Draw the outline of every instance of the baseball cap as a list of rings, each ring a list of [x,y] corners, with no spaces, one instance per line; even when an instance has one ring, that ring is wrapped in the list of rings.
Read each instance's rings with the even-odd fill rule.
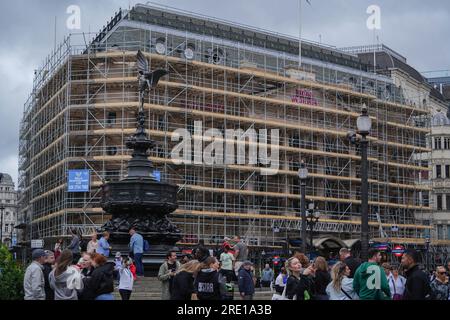
[[[244,261],[242,265],[245,266],[245,265],[249,265],[253,266],[254,265],[251,261],[247,260],[248,261]]]
[[[46,252],[42,249],[37,249],[32,252],[32,260],[36,260],[42,257],[46,257],[47,256]]]

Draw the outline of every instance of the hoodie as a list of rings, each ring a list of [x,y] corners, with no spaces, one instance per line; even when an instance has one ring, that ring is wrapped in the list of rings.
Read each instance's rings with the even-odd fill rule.
[[[353,286],[355,292],[357,293],[361,300],[391,300],[391,295],[390,290],[386,275],[384,271],[379,265],[374,262],[365,262],[359,266],[355,273],[354,277]]]
[[[49,278],[50,287],[54,290],[54,300],[78,300],[77,290],[83,290],[83,285],[81,273],[73,267],[68,267],[66,271],[56,277],[55,273],[55,269],[50,273]]]
[[[85,279],[84,285],[85,287],[82,293],[82,300],[94,300],[99,296],[103,294],[114,293],[113,277],[114,263],[109,263],[109,262],[101,266],[94,268],[94,269],[89,277]]]
[[[223,279],[224,278],[220,276],[219,272],[213,269],[202,269],[198,274],[195,280],[194,286],[197,296],[199,300],[221,300],[226,293],[226,288]]]

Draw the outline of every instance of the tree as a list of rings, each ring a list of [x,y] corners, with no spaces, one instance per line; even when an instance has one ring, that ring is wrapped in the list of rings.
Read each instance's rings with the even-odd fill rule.
[[[0,244],[0,300],[23,300],[24,295],[23,288],[24,271],[21,265],[14,261],[13,257],[6,246]]]

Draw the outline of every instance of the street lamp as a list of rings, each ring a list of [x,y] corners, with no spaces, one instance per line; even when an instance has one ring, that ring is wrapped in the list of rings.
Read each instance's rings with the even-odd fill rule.
[[[308,226],[310,230],[310,240],[311,252],[312,252],[314,247],[313,244],[314,227],[319,221],[320,215],[320,211],[316,210],[315,209],[314,203],[310,203],[309,206],[307,214],[307,220]]]
[[[367,158],[368,148],[368,142],[367,137],[370,133],[372,126],[372,122],[369,116],[366,104],[364,104],[362,108],[362,113],[357,120],[357,133],[349,132],[347,136],[352,144],[360,145],[361,151],[361,259],[366,262],[368,258],[369,240],[369,227],[368,204],[368,162]],[[360,135],[360,138],[356,135]]]
[[[306,207],[306,181],[308,178],[308,171],[304,162],[303,160],[300,165],[300,169],[298,171],[298,176],[300,180],[301,198],[301,212],[302,226],[301,230],[302,248],[303,253],[306,253],[306,246],[307,230]]]
[[[425,240],[426,244],[426,248],[425,257],[426,263],[426,267],[427,273],[430,269],[429,268],[429,251],[430,241],[431,243],[430,238],[429,234],[428,236],[427,234]]]
[[[5,207],[4,206],[0,206],[1,215],[0,226],[0,243],[4,244],[3,243],[3,220]]]

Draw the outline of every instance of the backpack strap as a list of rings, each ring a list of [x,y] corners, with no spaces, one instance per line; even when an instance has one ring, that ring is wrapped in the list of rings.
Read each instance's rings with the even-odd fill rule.
[[[394,277],[391,277],[391,280],[393,285],[394,291],[394,295],[396,295],[396,283]],[[400,280],[402,283],[401,279]]]
[[[341,291],[351,300],[353,300],[351,296],[342,288],[341,287]]]

